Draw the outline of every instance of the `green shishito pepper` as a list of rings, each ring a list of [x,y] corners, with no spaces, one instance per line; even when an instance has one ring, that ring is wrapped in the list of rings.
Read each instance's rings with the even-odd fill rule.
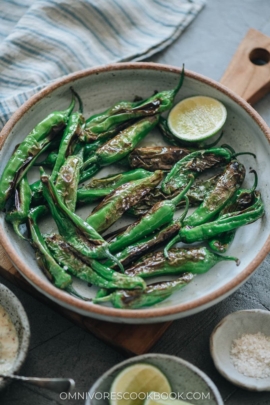
[[[142,201],[141,201],[129,210],[128,213],[135,216],[141,216],[146,214],[149,210],[152,207],[158,202],[168,199],[172,199],[182,191],[182,189],[179,189],[172,194],[166,194],[162,192],[160,188],[156,188],[144,197]],[[195,206],[200,204],[205,199],[207,194],[209,193],[215,188],[221,174],[218,174],[206,180],[196,180],[186,194],[189,199],[190,206]],[[178,207],[184,206],[184,200],[179,202]]]
[[[69,156],[64,163],[61,168],[59,172],[56,180],[55,187],[62,200],[66,206],[71,212],[75,211],[77,199],[77,190],[79,179],[80,170],[83,163],[81,156]]]
[[[85,186],[81,187],[77,190],[77,199],[79,203],[87,203],[95,201],[102,198],[106,196],[112,192],[117,188],[131,181],[147,178],[153,174],[143,169],[136,169],[127,172],[121,173],[98,179],[94,179]]]
[[[14,152],[6,166],[2,174],[0,181],[0,210],[3,210],[6,202],[18,182],[25,174],[28,167],[33,160],[44,148],[66,125],[69,117],[74,107],[75,101],[73,97],[71,104],[67,110],[54,112],[50,114],[32,130]]]
[[[72,285],[72,279],[70,275],[55,261],[50,252],[45,242],[43,237],[37,224],[37,218],[43,215],[48,209],[44,206],[40,206],[30,210],[28,218],[28,222],[31,235],[31,243],[34,248],[36,252],[36,257],[39,265],[44,271],[47,276],[54,284],[57,288],[62,289],[75,296],[84,300],[86,299],[76,292]]]
[[[116,103],[114,106],[101,113],[94,115],[86,120],[86,129],[94,135],[101,134],[109,130],[112,130],[121,123],[126,121],[132,119],[159,114],[171,108],[175,97],[182,85],[184,80],[184,67],[183,67],[178,84],[175,89],[160,92],[145,100],[137,102],[130,102],[124,101]]]
[[[228,213],[239,211],[242,211],[249,207],[253,204],[255,196],[254,195],[257,185],[258,181],[257,174],[254,170],[250,171],[255,174],[254,186],[250,189],[240,189],[235,192],[233,196],[219,213],[219,217]],[[216,252],[221,253],[226,252],[233,241],[235,236],[236,230],[232,230],[232,231],[224,233],[212,239],[208,240],[208,244],[211,249]]]
[[[161,185],[161,190],[166,194],[171,194],[180,188],[181,190],[188,183],[188,177],[191,173],[195,178],[200,174],[206,170],[218,167],[230,162],[232,158],[232,152],[225,148],[219,147],[221,148],[214,148],[193,152],[188,155],[175,164],[171,170],[167,175],[163,181]]]
[[[28,215],[30,209],[31,199],[31,190],[26,176],[24,176],[18,185],[15,189],[15,207],[11,211],[7,212],[5,217],[6,221],[12,223],[14,230],[16,234],[24,239],[20,231],[19,226],[27,221]]]
[[[192,174],[196,178],[203,172],[207,170],[222,166],[230,162],[234,158],[240,155],[250,155],[256,158],[256,155],[250,152],[244,152],[236,153],[232,148],[227,145],[221,147],[206,149],[193,152],[188,155],[175,164],[163,181],[161,185],[161,189],[164,193],[169,195],[182,188],[187,184],[189,175]]]
[[[190,176],[190,180],[187,186],[181,193],[171,200],[166,200],[155,204],[153,208],[149,210],[147,214],[143,216],[140,220],[132,224],[122,233],[114,238],[109,244],[109,248],[111,253],[116,253],[122,250],[128,246],[142,239],[158,229],[164,225],[172,222],[175,211],[178,204],[185,196],[188,190],[191,186],[194,180],[194,176]],[[188,203],[181,219],[185,217],[188,209]]]
[[[51,174],[51,179],[54,183],[56,179],[61,168],[65,161],[68,156],[73,154],[74,143],[76,142],[79,136],[83,131],[84,123],[84,119],[81,113],[78,112],[71,114],[67,123],[60,145],[56,161]]]
[[[172,293],[179,290],[185,286],[192,281],[195,276],[191,273],[184,273],[181,277],[176,280],[172,281],[167,281],[155,283],[148,285],[144,291],[136,290],[132,291],[126,290],[119,290],[112,293],[108,295],[96,297],[93,301],[95,303],[111,302],[113,306],[117,308],[130,309],[136,309],[141,308],[147,306],[151,306],[161,302],[170,297]]]
[[[182,228],[179,233],[179,235],[174,238],[174,243],[181,241],[185,243],[191,243],[204,240],[211,239],[217,235],[234,230],[242,226],[247,225],[254,222],[260,218],[264,215],[264,208],[262,200],[259,192],[255,192],[255,203],[251,206],[245,210],[227,214],[223,215],[219,218],[213,222],[196,226],[192,228],[187,226]],[[172,246],[172,243],[169,244]]]
[[[84,119],[81,113],[77,112],[70,115],[62,138],[60,144],[58,153],[54,152],[50,153],[45,160],[34,165],[42,166],[44,165],[53,168],[51,175],[52,181],[56,181],[56,179],[62,166],[65,162],[66,158],[74,152],[75,146],[77,141],[80,134],[84,132]],[[42,203],[42,185],[40,180],[30,185],[34,204],[38,204]],[[79,145],[79,149],[83,148]]]
[[[211,252],[205,247],[194,247],[190,248],[183,248],[173,249],[168,252],[168,259],[164,257],[163,251],[147,254],[140,259],[131,267],[126,270],[125,274],[132,276],[138,276],[145,278],[167,275],[171,274],[176,275],[185,272],[189,272],[195,274],[202,274],[210,270],[214,266],[220,262],[225,260],[239,263],[238,259],[234,257],[224,256]]]
[[[148,192],[159,184],[163,176],[163,171],[157,171],[145,179],[135,180],[127,183],[119,187],[114,191],[102,200],[102,202],[97,206],[86,220],[86,222],[99,232],[105,231],[107,229],[113,224],[131,207],[140,201]]]
[[[65,269],[71,274],[87,282],[102,288],[111,289],[111,288],[116,289],[123,288],[128,289],[145,288],[146,286],[142,279],[138,277],[132,277],[113,271],[107,267],[92,259],[91,267],[87,265],[78,257],[72,251],[70,247],[63,239],[60,235],[53,234],[49,236],[45,236],[45,241],[54,259]]]
[[[189,154],[193,151],[192,149],[168,146],[148,146],[146,147],[142,147],[136,148],[124,159],[119,163],[132,168],[141,168],[152,171],[159,170],[169,171],[175,163]]]
[[[117,263],[123,272],[123,267],[119,262],[109,251],[108,244],[101,236],[98,232],[77,215],[69,210],[62,201],[49,177],[45,173],[43,169],[41,169],[41,179],[43,186],[43,194],[58,228],[60,234],[71,247],[79,257],[83,258],[83,260],[91,265],[90,259],[101,259],[110,258]]]
[[[142,139],[156,126],[159,120],[159,114],[154,116],[146,117],[127,128],[121,132],[102,146],[95,152],[94,156],[91,157],[84,163],[83,168],[84,170],[90,166],[96,164],[101,167],[115,163],[119,161],[129,154]]]
[[[58,153],[57,151],[51,151],[46,157],[45,159],[39,162],[35,162],[34,166],[45,166],[49,168],[53,168],[57,159]]]
[[[209,222],[215,218],[224,207],[228,201],[232,198],[236,190],[239,189],[243,182],[245,177],[245,168],[239,161],[233,160],[226,166],[223,173],[219,178],[214,189],[206,195],[206,197],[198,208],[189,216],[184,220],[183,225],[188,225],[193,227],[199,225],[203,223]]]
[[[130,263],[137,259],[145,253],[156,248],[167,240],[169,240],[175,236],[179,231],[181,227],[181,222],[178,220],[176,220],[171,223],[160,230],[130,245],[115,255],[120,262],[125,266]],[[106,260],[105,265],[114,268],[115,264],[110,260]]]

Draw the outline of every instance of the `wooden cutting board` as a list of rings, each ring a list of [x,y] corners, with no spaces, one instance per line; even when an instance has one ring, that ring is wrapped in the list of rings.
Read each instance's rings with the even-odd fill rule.
[[[3,277],[49,306],[81,327],[92,333],[109,344],[115,347],[129,355],[138,355],[148,352],[170,326],[172,322],[144,325],[130,325],[118,324],[97,320],[82,316],[55,303],[40,293],[27,282],[14,267],[10,261],[2,246],[0,244],[0,273]],[[254,103],[264,96],[270,89],[270,38],[251,28],[237,50],[229,66],[221,80],[221,83],[230,88],[251,103]]]

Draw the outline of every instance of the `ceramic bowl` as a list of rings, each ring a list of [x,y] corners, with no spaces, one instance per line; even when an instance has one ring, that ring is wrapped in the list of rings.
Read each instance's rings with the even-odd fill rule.
[[[217,388],[207,375],[190,363],[177,357],[161,354],[145,354],[125,361],[120,363],[106,372],[97,380],[88,393],[85,405],[108,405],[108,400],[104,399],[99,399],[101,394],[110,392],[111,385],[117,375],[125,368],[134,364],[141,363],[149,364],[157,367],[167,377],[172,389],[173,396],[180,394],[179,398],[189,403],[196,403],[196,405],[222,405],[223,401]]]
[[[186,287],[173,295],[167,300],[152,307],[138,310],[124,310],[112,308],[108,305],[97,305],[77,299],[54,287],[47,279],[36,263],[34,253],[30,245],[16,236],[11,227],[4,219],[4,214],[0,213],[0,241],[16,267],[35,288],[59,304],[83,315],[114,322],[135,323],[161,322],[191,315],[215,304],[236,290],[255,270],[270,250],[270,189],[269,128],[251,106],[222,85],[198,74],[187,71],[183,86],[176,98],[175,103],[186,97],[199,94],[217,98],[227,107],[228,116],[224,129],[224,136],[222,143],[229,143],[237,152],[249,150],[257,154],[257,160],[250,156],[240,156],[239,160],[247,166],[247,175],[244,186],[249,187],[253,184],[253,175],[248,173],[250,166],[258,172],[259,184],[266,210],[264,218],[237,231],[237,237],[228,252],[229,255],[237,256],[242,262],[238,268],[234,262],[221,262],[206,274],[199,275]],[[52,111],[67,108],[71,98],[70,85],[80,94],[84,104],[84,112],[86,117],[103,110],[120,100],[133,100],[136,95],[145,98],[153,94],[154,90],[172,89],[178,81],[181,69],[164,65],[149,63],[125,63],[105,66],[76,73],[62,79],[46,88],[26,102],[13,116],[2,131],[0,142],[0,174],[16,146],[31,130],[41,120]],[[157,129],[143,141],[143,145],[160,145],[165,144]],[[89,288],[86,284],[75,281],[75,286],[81,294],[93,297],[96,292],[95,288]],[[51,220],[41,224],[42,231],[49,232],[56,228]],[[94,206],[87,206],[79,209],[79,214],[85,219]],[[120,169],[111,166],[100,171],[99,176],[111,174]],[[131,218],[122,217],[110,230],[126,225]],[[38,177],[38,171],[32,174],[32,180]]]
[[[19,348],[17,356],[15,360],[12,368],[9,372],[10,374],[14,374],[18,372],[24,361],[27,355],[28,350],[30,341],[30,330],[28,318],[22,305],[16,296],[4,285],[0,284],[0,304],[6,311],[15,327],[17,334],[19,338]],[[10,381],[0,379],[0,390],[4,388]]]
[[[244,310],[242,311],[234,312],[223,319],[215,328],[210,338],[210,349],[213,360],[217,369],[223,376],[234,384],[242,388],[255,391],[270,391],[270,377],[262,379],[258,379],[246,376],[240,373],[234,366],[230,356],[231,345],[234,340],[239,338],[244,334],[255,334],[259,332],[269,337],[270,337],[270,312],[262,310]]]

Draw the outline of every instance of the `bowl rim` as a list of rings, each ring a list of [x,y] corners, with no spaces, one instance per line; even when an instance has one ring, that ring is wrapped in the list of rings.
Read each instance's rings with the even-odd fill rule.
[[[236,311],[229,314],[225,317],[216,325],[211,334],[209,339],[210,353],[213,361],[216,368],[222,376],[235,385],[239,387],[250,391],[261,392],[270,391],[270,387],[269,383],[266,387],[258,387],[256,384],[257,379],[252,377],[247,377],[243,375],[243,378],[251,378],[252,380],[250,384],[244,382],[232,376],[218,359],[215,353],[214,349],[216,345],[215,343],[217,338],[217,331],[221,329],[236,316],[240,314],[244,316],[248,316],[251,314],[260,314],[265,317],[270,319],[270,313],[269,311],[256,308],[257,309],[249,309]],[[267,380],[269,381],[269,376]]]
[[[10,242],[3,225],[0,222],[0,241],[13,264],[32,285],[55,301],[73,308],[73,310],[82,311],[89,316],[115,317],[120,320],[127,318],[131,320],[160,318],[194,310],[224,297],[241,285],[256,269],[270,251],[270,235],[254,259],[247,265],[243,271],[232,280],[213,292],[189,302],[161,308],[149,308],[136,310],[128,309],[119,309],[98,305],[83,301],[71,296],[47,282],[39,278],[39,276],[32,272],[30,266],[21,260],[14,247]],[[144,62],[129,62],[125,63],[117,63],[84,70],[73,73],[58,80],[46,87],[26,101],[12,116],[3,128],[0,134],[0,150],[1,150],[7,137],[14,127],[24,114],[28,111],[38,102],[53,91],[69,83],[88,76],[99,74],[105,72],[125,70],[152,70],[180,74],[181,68],[168,65]],[[196,80],[218,90],[230,98],[246,111],[261,130],[270,144],[270,129],[262,118],[246,101],[229,89],[216,81],[194,72],[185,69],[186,77]]]
[[[22,304],[15,294],[6,286],[0,283],[0,296],[2,291],[4,291],[4,293],[9,295],[14,305],[13,308],[16,309],[16,314],[20,320],[22,329],[23,329],[22,336],[20,341],[18,353],[12,369],[11,374],[16,374],[20,369],[26,358],[29,349],[31,333],[30,332],[30,327],[28,318],[25,310]],[[0,390],[7,386],[11,381],[10,379],[0,381]],[[1,303],[0,305],[5,309],[9,315],[9,310]]]
[[[108,378],[111,374],[120,369],[126,365],[127,366],[138,363],[139,362],[143,363],[145,360],[153,358],[160,358],[166,360],[171,360],[175,362],[179,363],[183,365],[191,370],[201,378],[202,378],[207,385],[211,390],[215,397],[217,405],[223,405],[223,401],[218,389],[214,383],[210,378],[210,377],[197,367],[191,363],[179,357],[172,355],[163,354],[157,353],[149,353],[130,358],[123,361],[114,366],[101,375],[94,383],[88,392],[87,401],[86,399],[85,405],[92,405],[90,400],[91,396],[96,390],[104,379]]]

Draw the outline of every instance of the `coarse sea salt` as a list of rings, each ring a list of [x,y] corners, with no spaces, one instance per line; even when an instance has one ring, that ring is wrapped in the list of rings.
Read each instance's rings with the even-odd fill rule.
[[[255,334],[243,334],[240,338],[233,340],[230,353],[231,359],[236,369],[242,374],[249,377],[258,378],[265,378],[270,377],[270,337],[259,332]]]

